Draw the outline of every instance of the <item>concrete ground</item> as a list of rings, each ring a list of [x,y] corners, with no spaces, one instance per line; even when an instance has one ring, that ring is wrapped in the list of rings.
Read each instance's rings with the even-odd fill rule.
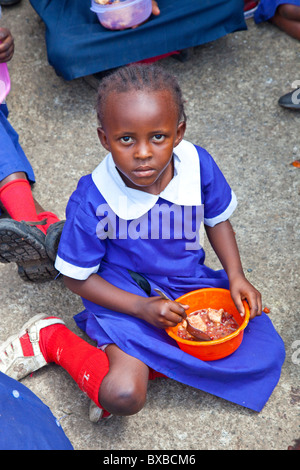
[[[264,409],[257,413],[181,384],[163,378],[149,384],[148,402],[141,412],[131,417],[117,417],[93,425],[88,418],[88,400],[64,370],[54,365],[48,366],[22,381],[47,404],[58,419],[75,449],[90,450],[214,450],[284,450],[300,437],[299,420],[300,389],[299,384],[300,358],[299,303],[299,169],[290,164],[300,158],[299,130],[300,113],[283,110],[277,103],[279,97],[292,89],[292,83],[300,78],[299,66],[300,54],[299,43],[268,23],[257,26],[250,18],[247,31],[238,32],[195,49],[189,62],[182,64],[170,58],[162,61],[163,66],[175,73],[181,83],[186,100],[188,119],[187,139],[203,146],[214,156],[237,195],[240,204],[231,220],[236,231],[246,276],[262,292],[264,305],[270,308],[272,321],[285,342],[286,358],[280,380]],[[48,210],[54,211],[63,219],[66,204],[80,177],[93,169],[106,154],[97,141],[94,105],[96,92],[82,79],[66,82],[58,76],[48,63],[44,38],[44,26],[28,2],[23,0],[18,6],[3,9],[2,25],[10,28],[15,38],[15,55],[9,66],[13,86],[8,99],[11,122],[19,134],[21,143],[35,170],[37,182],[34,188],[34,196]],[[34,314],[44,312],[62,316],[70,328],[80,334],[71,317],[82,309],[80,299],[66,290],[60,280],[39,285],[22,282],[17,273],[16,265],[0,265],[1,298],[0,311],[0,341],[15,331]],[[206,241],[209,265],[218,268],[218,263]]]

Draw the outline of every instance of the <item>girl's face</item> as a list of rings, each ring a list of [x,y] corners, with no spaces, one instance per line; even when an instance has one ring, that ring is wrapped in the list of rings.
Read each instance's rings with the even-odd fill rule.
[[[185,122],[178,123],[178,111],[171,92],[167,90],[158,91],[131,91],[127,93],[112,92],[106,99],[102,128],[98,128],[98,135],[102,144],[112,155],[115,164],[122,178],[127,186],[153,194],[158,194],[166,187],[173,177],[173,150],[180,142],[184,136],[185,128]]]

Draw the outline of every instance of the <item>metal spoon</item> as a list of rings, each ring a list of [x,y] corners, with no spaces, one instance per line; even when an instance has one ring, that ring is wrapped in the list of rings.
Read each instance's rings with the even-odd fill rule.
[[[212,339],[210,336],[201,330],[196,328],[191,325],[188,319],[189,318],[186,318],[187,326],[187,328],[186,328],[189,333],[197,339],[201,340],[202,341],[211,341]],[[154,287],[154,291],[158,293],[161,297],[167,300],[173,300],[168,297],[168,296],[159,289],[155,288]]]

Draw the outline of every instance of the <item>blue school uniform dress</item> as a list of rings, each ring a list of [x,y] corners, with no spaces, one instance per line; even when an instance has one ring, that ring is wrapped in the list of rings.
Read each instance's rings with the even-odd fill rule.
[[[6,103],[2,103],[0,106],[0,143],[1,141],[0,150],[0,181],[9,175],[16,172],[26,172],[28,179],[31,183],[35,183],[35,178],[33,170],[22,148],[19,143],[19,137],[17,133],[8,121],[9,112]]]
[[[25,172],[30,183],[35,183],[35,176],[32,167],[19,143],[19,137],[17,133],[8,121],[9,112],[6,103],[2,103],[0,106],[0,181],[1,181],[12,173],[19,172]],[[1,208],[0,213],[1,215]]]
[[[300,0],[260,0],[257,10],[256,10],[254,15],[254,19],[256,23],[259,23],[270,20],[274,15],[279,5],[284,4],[290,4],[298,6],[300,6]]]
[[[58,250],[55,266],[58,271],[69,277],[82,280],[86,279],[92,274],[97,274],[119,288],[141,296],[157,295],[153,289],[157,287],[174,299],[192,290],[209,287],[228,288],[228,280],[224,270],[215,271],[204,265],[205,255],[202,245],[203,223],[212,226],[229,218],[237,204],[235,195],[218,167],[207,151],[183,140],[174,150],[174,177],[161,194],[155,195],[127,187],[115,167],[110,153],[91,174],[82,177],[67,206],[66,220]],[[173,379],[257,411],[261,410],[278,381],[285,353],[282,341],[266,315],[253,319],[245,331],[243,342],[237,351],[228,357],[217,361],[204,362],[181,351],[174,340],[163,330],[155,327],[143,320],[104,308],[82,298],[86,310],[75,316],[76,324],[101,346],[107,344],[114,343],[127,353],[141,360],[151,368]],[[133,273],[138,273],[146,281],[144,285],[134,279]]]

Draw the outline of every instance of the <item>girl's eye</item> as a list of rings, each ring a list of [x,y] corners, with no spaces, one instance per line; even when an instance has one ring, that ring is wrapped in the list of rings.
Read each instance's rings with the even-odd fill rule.
[[[153,139],[154,141],[159,142],[163,141],[165,136],[161,134],[158,134],[154,136]]]
[[[132,142],[132,138],[129,136],[123,136],[120,140],[124,143],[130,143]]]

